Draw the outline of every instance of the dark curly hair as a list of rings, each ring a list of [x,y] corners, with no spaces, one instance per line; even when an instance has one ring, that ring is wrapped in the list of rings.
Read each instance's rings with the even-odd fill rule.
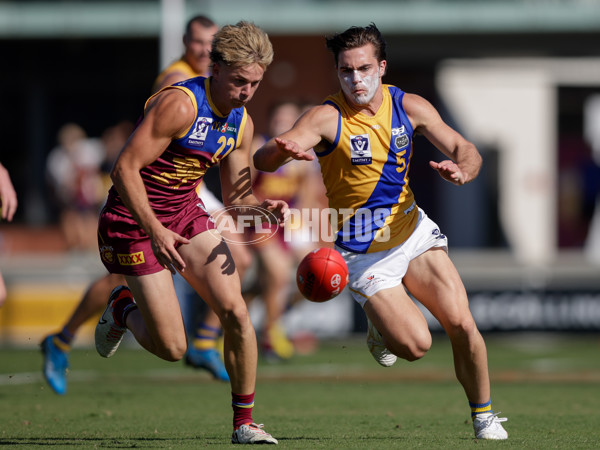
[[[326,36],[326,46],[334,55],[336,67],[338,63],[338,56],[341,51],[361,47],[368,44],[372,44],[375,49],[375,55],[379,63],[386,58],[386,43],[382,35],[374,23],[370,23],[367,27],[358,27],[354,26],[341,33],[337,33],[331,36]]]

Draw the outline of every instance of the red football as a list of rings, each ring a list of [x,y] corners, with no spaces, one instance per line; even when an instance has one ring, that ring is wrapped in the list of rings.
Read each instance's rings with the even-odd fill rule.
[[[344,288],[348,282],[348,268],[342,256],[335,249],[329,248],[320,248],[311,252],[305,256],[298,266],[296,279],[298,287],[303,296],[307,299],[314,302],[324,302],[333,298],[339,294]]]

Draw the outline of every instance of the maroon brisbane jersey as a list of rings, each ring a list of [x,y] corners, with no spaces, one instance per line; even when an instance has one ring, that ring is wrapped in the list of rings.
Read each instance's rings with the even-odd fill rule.
[[[246,108],[235,108],[227,115],[222,116],[210,98],[210,78],[197,77],[169,86],[164,89],[180,89],[189,96],[196,110],[196,117],[188,130],[181,136],[173,140],[164,152],[153,162],[140,171],[151,206],[157,217],[165,227],[187,238],[216,227],[197,195],[196,190],[208,168],[216,164],[239,146],[247,119]],[[101,213],[98,234],[100,257],[109,272],[130,275],[143,275],[157,272],[163,269],[154,256],[148,236],[135,221],[113,185],[109,192],[107,201]]]

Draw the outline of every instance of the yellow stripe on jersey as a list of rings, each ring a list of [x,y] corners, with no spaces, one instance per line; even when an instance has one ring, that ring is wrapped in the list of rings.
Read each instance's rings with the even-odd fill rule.
[[[167,86],[162,89],[154,94],[150,97],[148,99],[145,103],[144,108],[144,113],[145,113],[148,105],[151,100],[159,94],[169,89],[177,89],[183,91],[190,99],[193,105],[194,109],[194,116],[197,116],[198,108],[197,101],[195,96],[188,88],[181,86]],[[173,138],[175,139],[180,139],[186,135],[193,125],[194,121],[187,127],[184,131],[178,135]]]
[[[237,136],[237,140],[235,148],[237,148],[241,145],[247,120],[248,114],[247,116],[247,111],[244,106],[244,112],[242,120],[239,127],[239,132]]]
[[[218,108],[214,102],[213,102],[209,87],[210,85],[210,81],[209,83],[210,78],[206,78],[205,81],[205,85],[206,97],[210,107],[215,114],[222,117],[226,117],[227,115],[220,112]]]

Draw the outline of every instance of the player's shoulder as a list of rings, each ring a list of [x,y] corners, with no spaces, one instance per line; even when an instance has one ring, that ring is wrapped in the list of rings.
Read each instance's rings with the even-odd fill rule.
[[[416,132],[421,133],[422,129],[440,121],[440,115],[436,108],[425,98],[416,94],[405,94],[403,101],[403,107]]]
[[[186,90],[169,86],[169,87],[160,91],[151,98],[147,106],[147,110],[153,108],[157,108],[160,110],[167,110],[174,109],[181,113],[183,113],[194,110],[194,106],[190,99],[190,93],[186,92]]]
[[[436,111],[434,107],[428,100],[421,96],[417,94],[411,93],[405,93],[402,101],[403,107],[407,114],[411,117],[419,117],[426,116]]]
[[[423,108],[432,107],[431,103],[425,98],[420,95],[413,93],[405,92],[403,98],[403,103],[404,107]]]
[[[325,122],[329,120],[333,120],[337,121],[339,115],[339,111],[333,104],[327,103],[314,106],[307,110],[300,118],[304,120],[314,121]]]
[[[156,94],[148,102],[145,113],[145,119],[151,119],[153,123],[160,124],[160,127],[169,131],[176,130],[175,134],[180,135],[182,130],[187,129],[193,121],[196,114],[196,107],[185,92],[179,89],[166,89]]]
[[[331,142],[331,141],[335,136],[340,115],[339,110],[334,106],[330,104],[320,104],[312,107],[302,114],[295,124],[294,128],[302,133],[305,132],[316,133]]]

